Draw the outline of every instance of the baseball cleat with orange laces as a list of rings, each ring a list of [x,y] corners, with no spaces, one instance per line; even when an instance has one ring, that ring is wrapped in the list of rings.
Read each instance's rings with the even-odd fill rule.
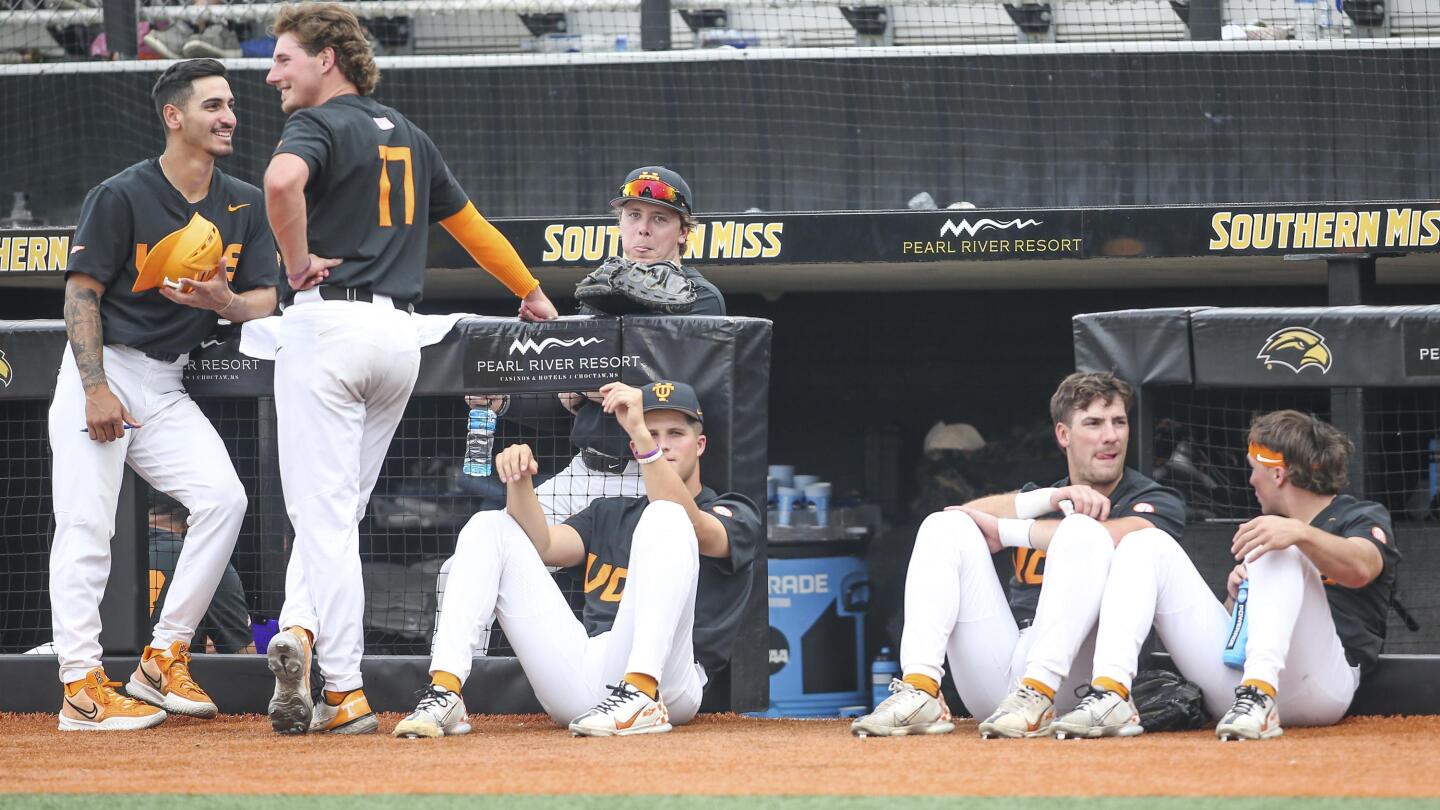
[[[108,679],[100,666],[89,672],[85,678],[65,685],[63,703],[59,715],[58,729],[62,731],[117,731],[145,729],[158,725],[166,719],[166,713],[162,710],[133,699],[116,691],[121,684]]]
[[[133,697],[171,713],[206,719],[215,717],[218,713],[217,706],[204,690],[195,682],[189,670],[191,658],[188,644],[176,640],[165,650],[146,646],[140,663],[127,684],[127,692]]]

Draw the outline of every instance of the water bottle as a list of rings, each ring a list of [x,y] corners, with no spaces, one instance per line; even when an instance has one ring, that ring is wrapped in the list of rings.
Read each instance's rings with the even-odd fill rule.
[[[1336,35],[1334,28],[1335,20],[1332,14],[1332,3],[1327,0],[1318,0],[1315,4],[1315,24],[1317,38],[1325,39]],[[1343,29],[1339,34],[1343,36]]]
[[[1243,670],[1246,657],[1246,646],[1248,638],[1247,604],[1248,600],[1248,579],[1241,582],[1238,588],[1231,625],[1222,655],[1223,663],[1232,669]]]
[[[892,679],[899,677],[900,671],[899,663],[895,659],[890,646],[883,646],[873,661],[871,669],[872,691],[872,710],[890,696],[889,685]]]
[[[1317,22],[1317,15],[1321,6],[1316,0],[1295,0],[1296,18],[1294,31],[1296,39],[1314,40],[1318,38],[1319,34]]]
[[[486,477],[492,474],[492,456],[496,417],[495,412],[488,408],[475,408],[469,411],[465,458],[461,470],[465,476]]]

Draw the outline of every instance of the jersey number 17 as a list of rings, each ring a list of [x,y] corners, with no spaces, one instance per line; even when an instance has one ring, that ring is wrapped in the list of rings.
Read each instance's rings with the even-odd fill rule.
[[[403,181],[404,225],[413,225],[414,213],[414,185],[411,148],[407,147],[379,145],[379,156],[382,163],[379,179],[379,227],[392,227],[391,196],[392,185],[389,173],[391,162],[403,163]]]

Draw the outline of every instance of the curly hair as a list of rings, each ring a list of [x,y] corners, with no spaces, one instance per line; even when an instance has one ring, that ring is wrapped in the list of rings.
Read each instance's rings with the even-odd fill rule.
[[[1259,416],[1253,421],[1248,434],[1248,441],[1276,451],[1284,457],[1288,481],[1305,490],[1320,495],[1337,495],[1348,483],[1347,465],[1354,448],[1352,441],[1337,428],[1310,414],[1294,410],[1280,410]]]
[[[1109,372],[1076,372],[1066,377],[1057,388],[1050,401],[1050,412],[1054,424],[1068,423],[1073,412],[1087,408],[1097,397],[1107,404],[1120,397],[1128,414],[1133,401],[1133,389],[1128,383]]]
[[[289,32],[309,55],[315,56],[327,47],[333,49],[338,66],[342,73],[356,88],[360,95],[370,95],[380,80],[380,73],[363,27],[351,10],[338,3],[302,3],[281,6],[272,30],[276,38]]]

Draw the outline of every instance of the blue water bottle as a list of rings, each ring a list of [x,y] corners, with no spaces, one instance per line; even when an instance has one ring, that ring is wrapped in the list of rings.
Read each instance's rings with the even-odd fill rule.
[[[488,408],[473,408],[469,413],[465,455],[462,470],[463,475],[478,477],[486,477],[492,474],[492,456],[496,417],[495,412]]]
[[[1248,638],[1247,604],[1248,600],[1248,579],[1241,581],[1238,589],[1232,616],[1232,622],[1222,655],[1223,663],[1232,669],[1243,670],[1246,657],[1246,646]]]
[[[871,666],[872,692],[872,710],[890,696],[889,686],[892,679],[900,677],[900,667],[899,662],[895,660],[891,648],[883,645]]]

